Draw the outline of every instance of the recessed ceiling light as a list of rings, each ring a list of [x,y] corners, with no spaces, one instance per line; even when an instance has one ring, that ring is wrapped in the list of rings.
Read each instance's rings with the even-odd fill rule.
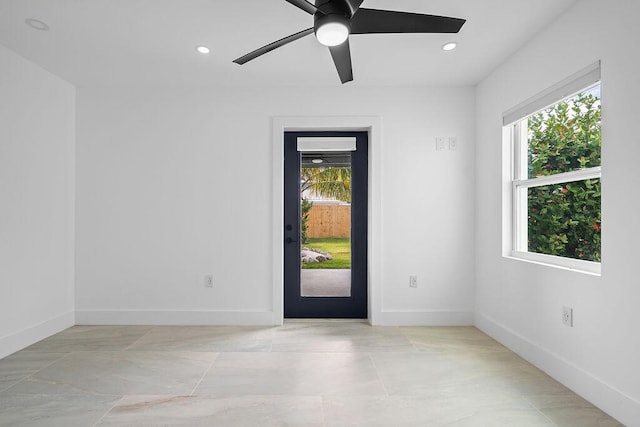
[[[196,48],[197,52],[201,53],[202,54],[206,54],[210,53],[210,49],[208,47],[204,46],[197,46]]]
[[[312,159],[312,163],[317,164],[323,163],[323,159]]]
[[[449,51],[453,50],[457,47],[457,43],[453,42],[450,42],[443,45],[442,48],[445,51]]]
[[[49,25],[44,22],[37,19],[31,18],[29,18],[24,21],[27,25],[36,30],[43,31],[47,31],[50,29]]]

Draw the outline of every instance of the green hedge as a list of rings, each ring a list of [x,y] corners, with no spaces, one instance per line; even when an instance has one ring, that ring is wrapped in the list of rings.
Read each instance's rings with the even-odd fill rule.
[[[601,183],[598,178],[559,185],[552,185],[528,189],[528,251],[533,252],[599,262],[601,254]],[[549,175],[600,166],[601,138],[601,107],[598,87],[531,116],[528,120],[528,174],[530,178]]]

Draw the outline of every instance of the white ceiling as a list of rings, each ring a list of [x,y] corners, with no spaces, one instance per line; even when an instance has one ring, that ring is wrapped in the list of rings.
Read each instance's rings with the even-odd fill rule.
[[[292,43],[242,66],[232,63],[234,59],[265,44],[312,26],[313,17],[282,0],[0,0],[0,43],[78,86],[109,85],[279,85],[340,86],[339,80],[328,50],[310,36]],[[355,81],[348,85],[474,85],[577,0],[365,0],[362,7],[450,16],[468,19],[460,33],[452,35],[430,34],[356,35],[350,38]],[[35,31],[23,22],[27,17],[45,21],[50,27],[50,31]],[[452,52],[444,52],[439,48],[447,41],[457,41],[460,47]],[[197,44],[211,47],[211,53],[205,57],[194,51]]]

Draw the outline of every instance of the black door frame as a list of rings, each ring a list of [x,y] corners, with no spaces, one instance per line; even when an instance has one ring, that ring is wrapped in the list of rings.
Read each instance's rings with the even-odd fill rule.
[[[300,176],[300,154],[297,150],[297,137],[355,137],[357,142],[357,150],[352,153],[352,213],[351,222],[352,244],[352,297],[300,297],[300,252],[299,231],[300,205],[299,200],[300,194],[297,179],[284,179],[284,225],[283,248],[284,254],[283,262],[284,276],[284,318],[368,318],[368,285],[367,281],[368,243],[368,147],[368,132],[364,131],[355,132],[337,131],[286,131],[284,135],[284,177]]]

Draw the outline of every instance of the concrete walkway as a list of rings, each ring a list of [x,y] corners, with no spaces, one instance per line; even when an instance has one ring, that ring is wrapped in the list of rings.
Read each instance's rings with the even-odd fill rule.
[[[301,269],[301,292],[302,296],[311,297],[347,297],[351,296],[351,269]]]

